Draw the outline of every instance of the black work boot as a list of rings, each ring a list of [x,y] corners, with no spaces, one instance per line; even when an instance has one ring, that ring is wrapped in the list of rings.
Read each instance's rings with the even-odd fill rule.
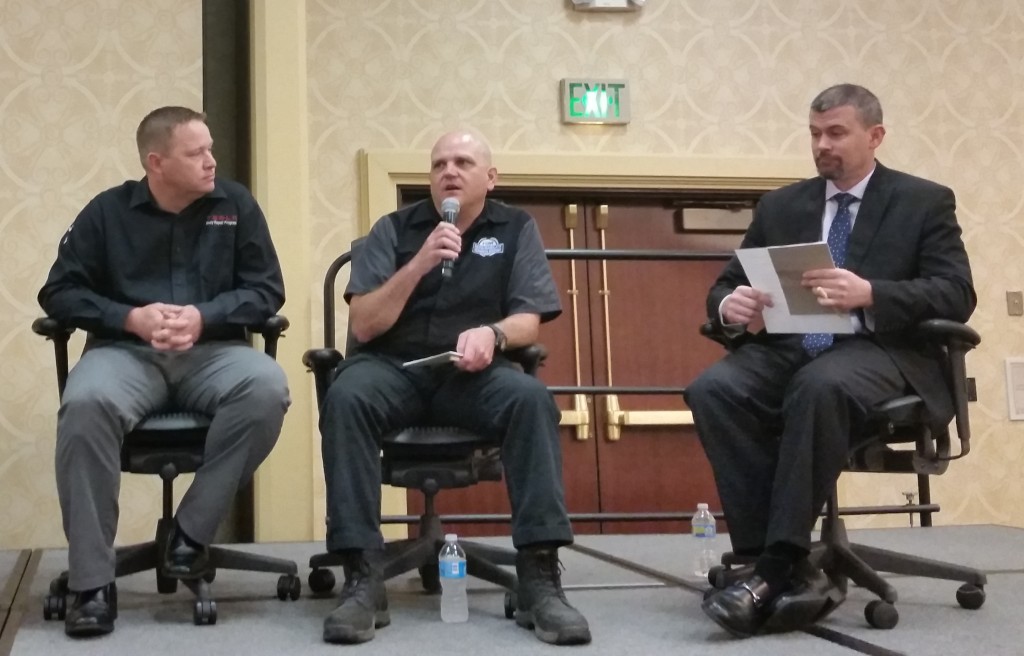
[[[516,566],[518,580],[516,622],[521,627],[533,629],[538,638],[547,643],[560,645],[586,644],[592,640],[587,620],[568,603],[560,582],[560,566],[556,547],[527,547],[517,551]]]
[[[361,550],[354,550],[343,555],[345,582],[339,597],[340,602],[337,608],[324,619],[323,639],[327,642],[351,644],[365,642],[374,638],[376,628],[381,628],[391,623],[385,589],[380,572],[366,560]]]

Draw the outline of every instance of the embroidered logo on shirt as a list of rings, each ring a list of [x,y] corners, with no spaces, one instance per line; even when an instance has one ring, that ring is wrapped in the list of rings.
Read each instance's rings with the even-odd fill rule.
[[[221,226],[233,226],[237,224],[237,215],[211,215],[207,217],[206,225]]]
[[[496,238],[490,237],[486,237],[480,239],[472,245],[472,253],[485,257],[503,253],[504,251],[504,244],[500,243]]]

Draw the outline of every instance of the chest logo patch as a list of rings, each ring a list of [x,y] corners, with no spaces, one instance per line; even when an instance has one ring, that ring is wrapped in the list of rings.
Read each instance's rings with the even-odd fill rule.
[[[500,243],[496,238],[490,237],[484,237],[472,244],[472,252],[483,257],[487,257],[503,253],[504,251],[504,244]]]
[[[237,215],[209,215],[206,222],[206,225],[219,226],[233,226],[237,224]]]

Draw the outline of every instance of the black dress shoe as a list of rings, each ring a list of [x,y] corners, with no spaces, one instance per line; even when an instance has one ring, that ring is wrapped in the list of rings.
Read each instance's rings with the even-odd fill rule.
[[[768,616],[767,610],[773,598],[768,584],[758,575],[753,575],[749,579],[734,584],[712,595],[702,603],[702,610],[723,628],[736,637],[749,637],[759,632]]]
[[[805,562],[795,568],[791,589],[781,594],[773,601],[768,610],[768,618],[763,628],[765,632],[782,632],[800,630],[822,619],[834,610],[845,601],[846,593],[821,570]]]
[[[209,564],[209,552],[208,547],[194,543],[187,538],[180,528],[176,526],[168,541],[163,561],[163,569],[166,576],[181,579],[194,579],[202,577]]]
[[[100,588],[76,593],[73,603],[65,617],[65,632],[69,637],[77,638],[98,636],[111,633],[114,629],[114,621],[117,616],[117,598],[116,583],[111,583]]]

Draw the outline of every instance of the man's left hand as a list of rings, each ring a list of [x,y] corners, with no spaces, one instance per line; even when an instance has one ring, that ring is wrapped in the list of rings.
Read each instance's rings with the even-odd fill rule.
[[[197,308],[193,305],[189,305],[172,312],[165,312],[163,325],[154,335],[153,345],[158,349],[182,351],[190,349],[199,338],[203,327],[202,318]]]
[[[801,283],[804,287],[810,288],[818,299],[818,303],[823,307],[847,312],[856,309],[870,307],[873,303],[872,288],[870,282],[845,269],[835,268],[806,271],[803,275]]]
[[[456,350],[462,354],[461,358],[453,362],[454,366],[464,371],[471,372],[481,371],[491,364],[495,348],[495,334],[488,326],[482,326],[464,331],[459,335]]]

